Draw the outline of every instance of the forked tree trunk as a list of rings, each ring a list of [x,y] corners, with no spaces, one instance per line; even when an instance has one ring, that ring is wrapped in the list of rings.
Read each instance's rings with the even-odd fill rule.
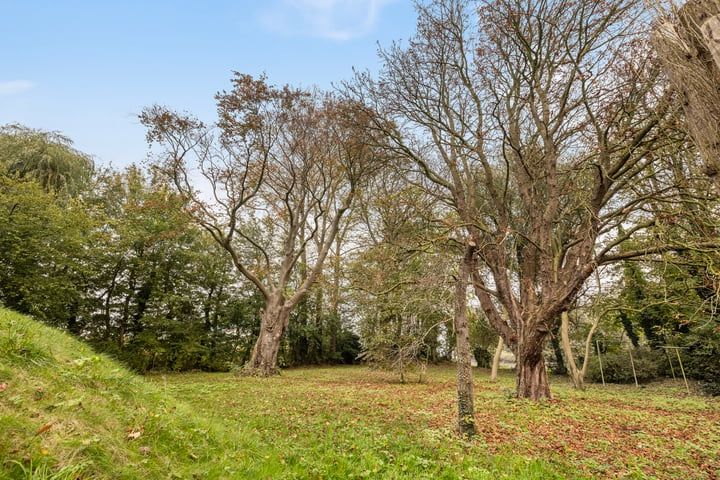
[[[517,394],[518,398],[527,398],[535,401],[552,398],[543,353],[543,347],[546,334],[539,331],[535,331],[525,336],[523,340],[518,342],[516,349],[517,365]]]
[[[561,314],[561,326],[560,330],[561,334],[561,341],[566,363],[569,368],[569,372],[575,388],[579,390],[585,390],[584,377],[584,372],[578,369],[575,360],[572,350],[569,338],[569,320],[567,311]]]
[[[561,313],[561,336],[562,344],[566,359],[566,363],[569,365],[572,380],[575,388],[581,390],[585,390],[585,385],[584,381],[587,371],[591,345],[592,337],[599,324],[600,316],[596,316],[589,332],[585,340],[583,365],[578,369],[570,343],[569,334],[569,316],[567,312]]]
[[[288,327],[290,311],[284,304],[284,300],[281,296],[277,295],[267,299],[266,307],[261,316],[261,326],[260,333],[256,342],[250,359],[245,368],[246,373],[253,375],[265,376],[265,377],[278,374],[279,370],[277,365],[279,349],[281,344],[282,337]]]
[[[472,370],[472,353],[469,338],[469,326],[467,312],[467,287],[471,272],[472,258],[475,250],[471,247],[466,247],[466,252],[461,262],[456,282],[454,324],[456,333],[456,342],[458,385],[458,428],[461,435],[469,438],[475,434],[474,401]]]
[[[495,352],[493,358],[491,373],[491,381],[495,382],[497,379],[500,361],[504,347],[504,341],[502,336],[498,336],[498,341]]]

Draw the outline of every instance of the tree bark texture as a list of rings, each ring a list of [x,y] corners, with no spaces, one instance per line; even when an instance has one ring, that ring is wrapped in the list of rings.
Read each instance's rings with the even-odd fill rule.
[[[474,400],[472,369],[472,352],[469,337],[469,327],[467,311],[467,288],[472,266],[472,258],[475,249],[467,245],[465,254],[460,264],[456,282],[454,323],[456,334],[456,342],[458,385],[458,426],[460,434],[466,437],[472,437],[475,433]]]
[[[561,335],[561,342],[563,350],[572,380],[575,388],[581,390],[585,390],[584,377],[583,373],[577,368],[569,339],[569,320],[567,312],[563,312],[561,316],[561,325],[560,329]]]
[[[578,368],[570,343],[569,334],[569,313],[563,312],[561,319],[561,339],[563,348],[566,358],[566,362],[569,366],[573,383],[576,389],[585,390],[585,386],[584,379],[587,372],[588,364],[591,350],[592,338],[599,324],[600,316],[595,316],[591,327],[586,337],[584,347],[584,357],[582,367]]]
[[[552,395],[549,384],[548,377],[543,354],[543,348],[546,336],[545,332],[535,331],[524,337],[524,341],[518,342],[516,349],[517,365],[517,396],[520,398],[527,398],[535,401],[547,399],[552,399]]]
[[[260,333],[256,342],[250,359],[248,363],[245,367],[247,373],[266,377],[279,373],[278,364],[278,355],[283,335],[287,329],[289,324],[290,311],[284,303],[282,296],[275,295],[267,301],[266,309],[262,312]]]
[[[714,180],[715,184],[720,186],[720,4],[711,0],[690,0],[681,7],[675,19],[668,19],[658,27],[654,36],[654,44],[664,63],[665,70],[674,86],[680,94],[682,99],[688,133],[692,136],[705,164],[705,173]]]
[[[499,365],[504,347],[504,341],[501,335],[500,337],[499,335],[498,342],[493,358],[491,373],[491,381],[495,382],[497,380]]]

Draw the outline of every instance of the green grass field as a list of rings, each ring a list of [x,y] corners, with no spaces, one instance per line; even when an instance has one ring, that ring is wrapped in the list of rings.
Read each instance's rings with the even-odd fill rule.
[[[0,312],[0,479],[347,479],[358,478],[401,479],[581,479],[604,478],[655,479],[717,479],[720,471],[720,400],[684,393],[684,384],[668,382],[639,389],[633,386],[591,387],[585,392],[574,391],[564,379],[552,378],[555,400],[536,404],[512,398],[513,373],[507,372],[498,383],[489,383],[487,370],[476,370],[477,437],[469,442],[455,436],[455,379],[452,365],[429,368],[427,383],[400,383],[390,374],[357,367],[293,369],[271,379],[200,373],[139,377],[63,334],[6,311]]]

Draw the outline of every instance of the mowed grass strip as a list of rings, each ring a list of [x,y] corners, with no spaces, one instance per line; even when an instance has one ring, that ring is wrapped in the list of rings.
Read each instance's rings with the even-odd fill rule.
[[[720,403],[717,399],[684,394],[684,384],[665,382],[639,389],[634,386],[590,386],[586,392],[574,391],[564,378],[553,378],[554,400],[540,403],[517,400],[510,395],[514,384],[513,372],[505,372],[498,383],[489,382],[489,372],[481,369],[475,372],[478,435],[471,443],[457,437],[453,431],[456,420],[455,375],[453,365],[430,367],[427,383],[399,383],[392,375],[362,367],[309,368],[287,370],[280,376],[266,379],[219,374],[190,374],[158,376],[152,379],[170,394],[194,406],[199,413],[220,421],[227,433],[252,431],[260,455],[239,468],[250,478],[380,478],[517,478],[521,479],[580,478],[717,479],[720,468]]]

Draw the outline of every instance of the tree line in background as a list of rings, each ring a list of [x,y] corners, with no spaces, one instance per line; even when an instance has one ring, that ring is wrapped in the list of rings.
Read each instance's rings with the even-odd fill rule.
[[[486,365],[501,340],[517,358],[517,395],[535,399],[552,397],[546,372],[569,373],[579,389],[589,380],[627,381],[673,374],[679,366],[713,393],[720,393],[720,335],[716,311],[718,296],[718,197],[686,128],[683,98],[671,85],[650,45],[643,6],[631,0],[528,2],[518,0],[468,1],[419,3],[417,36],[380,52],[384,67],[377,78],[361,73],[333,93],[273,86],[264,79],[236,73],[231,90],[217,93],[218,121],[212,125],[162,106],[149,106],[141,116],[155,153],[147,168],[99,169],[64,136],[9,125],[0,130],[0,302],[71,332],[141,371],[244,368],[246,373],[270,375],[283,366],[364,361],[394,369],[402,375],[429,362],[453,359],[459,364],[459,422],[464,433],[473,434],[472,357]]]
[[[152,369],[186,370],[191,369],[222,370],[247,361],[259,329],[260,295],[253,286],[241,283],[232,273],[232,263],[210,236],[192,223],[181,198],[154,176],[133,165],[122,172],[106,169],[95,169],[91,158],[73,149],[70,140],[61,136],[17,126],[5,126],[0,134],[0,201],[2,216],[0,223],[0,292],[2,304],[78,335],[102,351],[110,353],[140,372]],[[284,344],[280,359],[283,365],[352,362],[359,351],[358,339],[321,298],[317,304],[309,297],[294,314],[293,331]]]

